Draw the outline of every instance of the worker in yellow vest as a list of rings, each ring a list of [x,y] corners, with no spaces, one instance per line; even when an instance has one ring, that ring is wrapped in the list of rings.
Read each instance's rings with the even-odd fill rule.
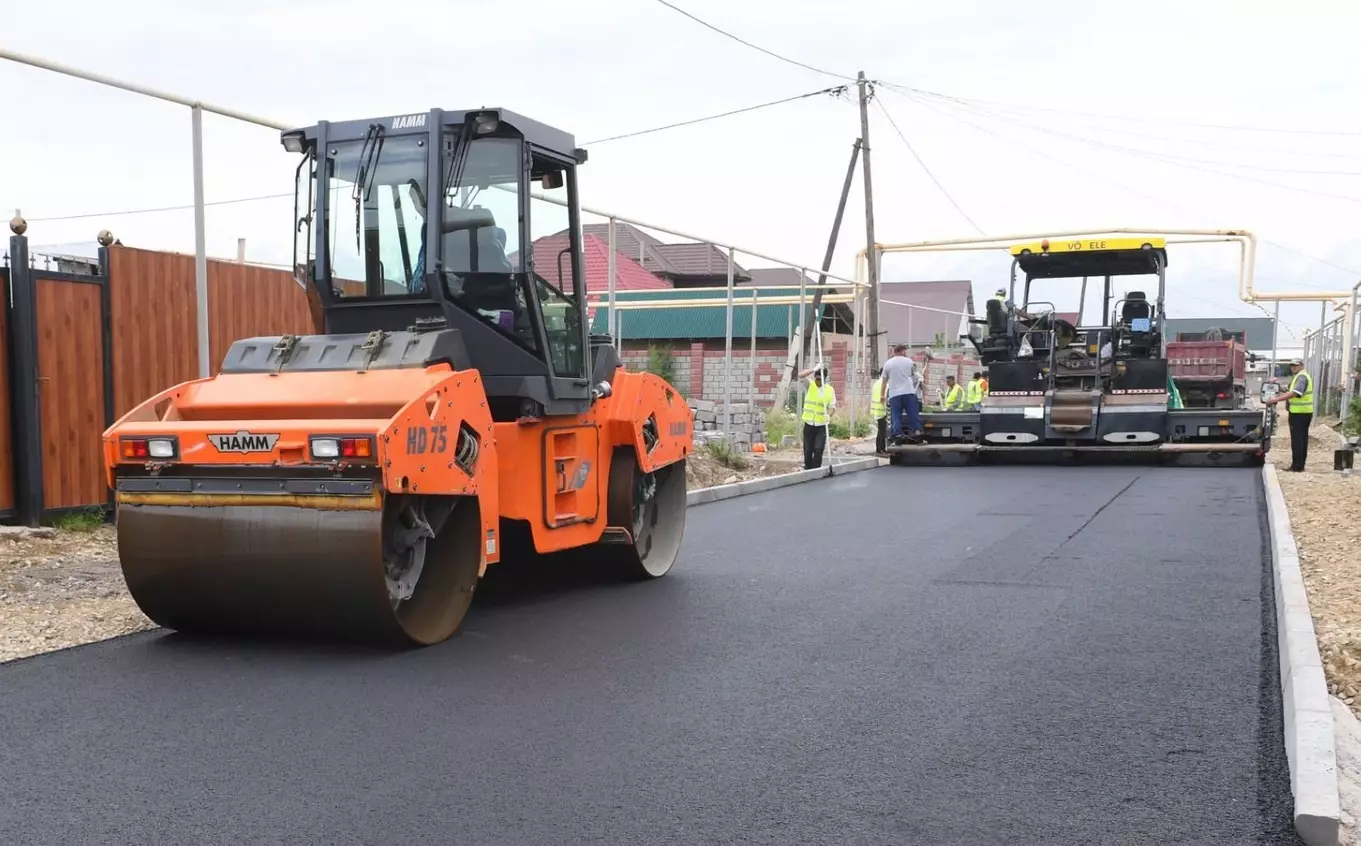
[[[1276,396],[1265,401],[1272,405],[1287,402],[1292,458],[1292,462],[1289,470],[1293,472],[1303,472],[1306,464],[1309,432],[1314,412],[1314,388],[1312,376],[1305,370],[1301,359],[1293,359],[1289,366],[1291,374],[1287,389]]]
[[[877,368],[872,371],[873,381],[870,387],[870,413],[876,424],[876,454],[882,454],[886,453],[887,437],[887,409],[883,397],[883,377],[881,368]]]
[[[946,378],[946,384],[943,399],[943,408],[947,411],[958,411],[963,409],[965,396],[963,390],[957,383],[956,377],[949,374]]]
[[[984,397],[984,382],[981,372],[974,372],[972,378],[967,387],[966,396],[966,403],[971,411],[979,411]]]
[[[805,396],[802,416],[805,470],[821,467],[827,438],[827,425],[836,406],[836,398],[834,389],[830,383],[825,381],[825,371],[820,366],[805,370],[798,375],[802,379],[812,377]]]

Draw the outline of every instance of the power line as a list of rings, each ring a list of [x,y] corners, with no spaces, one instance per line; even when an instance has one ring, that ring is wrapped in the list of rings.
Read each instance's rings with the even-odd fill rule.
[[[893,129],[925,173],[937,187],[940,192],[966,221],[980,234],[986,234],[980,226],[967,214],[944,186],[939,181],[916,151],[885,106],[880,98],[875,98],[875,101]]]
[[[663,5],[716,33],[780,61],[828,76],[850,81],[857,81],[858,78],[825,70],[779,54],[755,44],[705,21],[685,10],[680,8],[667,0],[655,0]]]
[[[848,86],[842,85],[733,110],[721,113],[652,128],[585,142],[589,146],[610,142],[697,124],[809,98],[822,95],[840,96],[847,92]]]
[[[157,213],[176,211],[192,210],[195,205],[188,205],[137,209],[92,213],[33,218],[28,219],[29,223],[46,222],[54,222],[95,218]],[[232,199],[219,201],[205,202],[204,206],[219,206],[286,198],[293,198],[295,194],[291,192],[286,194],[265,195]]]
[[[1050,155],[1018,140],[993,131],[959,115],[917,98],[908,97],[914,102],[964,124],[1003,143],[1021,148],[1037,156],[1094,178],[1131,194],[1145,198],[1155,203],[1173,208],[1186,213],[1196,213],[1196,211],[1166,198],[1149,194],[1109,178],[1102,173],[1081,167],[1065,159]],[[1263,238],[1262,242],[1302,257],[1349,273],[1361,275],[1361,272],[1312,255],[1278,242]],[[1281,284],[1304,287],[1298,284],[1280,280]]]
[[[981,104],[1026,111],[1035,111],[1108,120],[1174,125],[1216,130],[1307,135],[1350,137],[1361,136],[1361,131],[1345,130],[1316,130],[1308,129],[1207,123],[1146,116],[1128,116],[1007,103],[979,98],[970,98],[936,92],[890,82],[881,83],[902,91],[967,104]]]
[[[970,111],[1000,120],[1004,120],[1011,124],[1063,138],[1136,156],[1160,161],[1175,166],[1257,183],[1278,188],[1361,204],[1360,198],[1307,188],[1231,172],[1186,162],[1199,162],[1204,160],[1181,157],[1113,144],[1079,135],[1054,130],[1031,123],[1014,119],[971,106],[964,106]]]
[[[1281,155],[1306,158],[1326,158],[1356,160],[1361,160],[1361,155],[1354,152],[1339,152],[1329,151],[1288,149],[1277,147],[1266,147],[1236,143],[1229,141],[1139,132],[1130,129],[1105,126],[1091,127],[1100,132],[1175,143],[1238,150],[1249,153],[1268,155]],[[995,112],[1027,114],[1027,110],[1021,107],[1003,106],[993,106]],[[902,89],[902,87],[889,83],[885,83],[889,88]],[[1247,167],[1252,166],[1235,163],[1236,166]],[[906,89],[897,93],[909,93]]]

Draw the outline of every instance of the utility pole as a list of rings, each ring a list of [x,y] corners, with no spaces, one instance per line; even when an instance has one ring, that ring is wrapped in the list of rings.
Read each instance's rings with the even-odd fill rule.
[[[822,287],[827,284],[826,275],[830,270],[847,202],[862,144],[860,139],[855,139],[852,154],[834,218],[828,243],[817,284]],[[804,316],[801,325],[810,328],[804,332],[801,340],[806,351],[809,347],[812,336],[811,327],[815,324],[826,288],[818,287],[814,293],[810,308]]]
[[[874,222],[868,110],[869,98],[872,93],[863,71],[859,71],[857,81],[859,100],[865,205],[869,293],[867,321],[867,331],[870,343],[870,356],[869,367],[871,371],[880,367],[879,278],[878,255],[874,229]]]
[[[817,284],[822,287],[828,281],[825,275],[829,272],[853,181],[861,147],[861,139],[855,139],[853,149],[831,230],[828,243]],[[810,327],[814,326],[814,316],[818,314],[825,289],[819,286],[814,293],[811,305],[801,317],[800,325],[800,336],[797,340],[802,353],[795,359],[791,353],[791,361],[806,361],[812,335]],[[787,400],[793,371],[786,367],[776,391],[773,408],[783,408]]]

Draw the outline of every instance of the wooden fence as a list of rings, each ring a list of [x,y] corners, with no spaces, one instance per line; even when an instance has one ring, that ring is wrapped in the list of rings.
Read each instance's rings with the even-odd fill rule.
[[[9,267],[0,272],[7,301],[0,324],[0,442],[9,446],[0,450],[0,515],[32,525],[53,512],[107,505],[110,498],[103,472],[101,435],[107,427],[141,401],[167,387],[198,377],[194,257],[117,246],[100,250],[100,273],[92,275],[53,272],[31,267],[26,238],[17,235],[10,240]],[[288,272],[221,261],[208,262],[210,352],[215,373],[232,342],[243,337],[317,331],[305,293]]]

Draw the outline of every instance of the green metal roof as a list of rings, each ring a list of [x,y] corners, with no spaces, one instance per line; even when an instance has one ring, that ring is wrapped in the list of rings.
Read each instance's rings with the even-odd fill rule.
[[[686,308],[636,308],[620,309],[621,340],[706,339],[722,339],[726,337],[726,305]],[[758,296],[756,338],[788,339],[798,321],[798,305],[760,306]],[[619,291],[615,294],[617,302],[630,302],[666,299],[702,299],[716,296],[712,290],[692,290],[676,289],[663,294]],[[751,339],[751,293],[738,288],[735,292],[733,314],[733,337]],[[592,334],[608,332],[606,317],[608,309],[602,301],[596,308],[591,327]],[[781,292],[770,296],[786,296]]]

